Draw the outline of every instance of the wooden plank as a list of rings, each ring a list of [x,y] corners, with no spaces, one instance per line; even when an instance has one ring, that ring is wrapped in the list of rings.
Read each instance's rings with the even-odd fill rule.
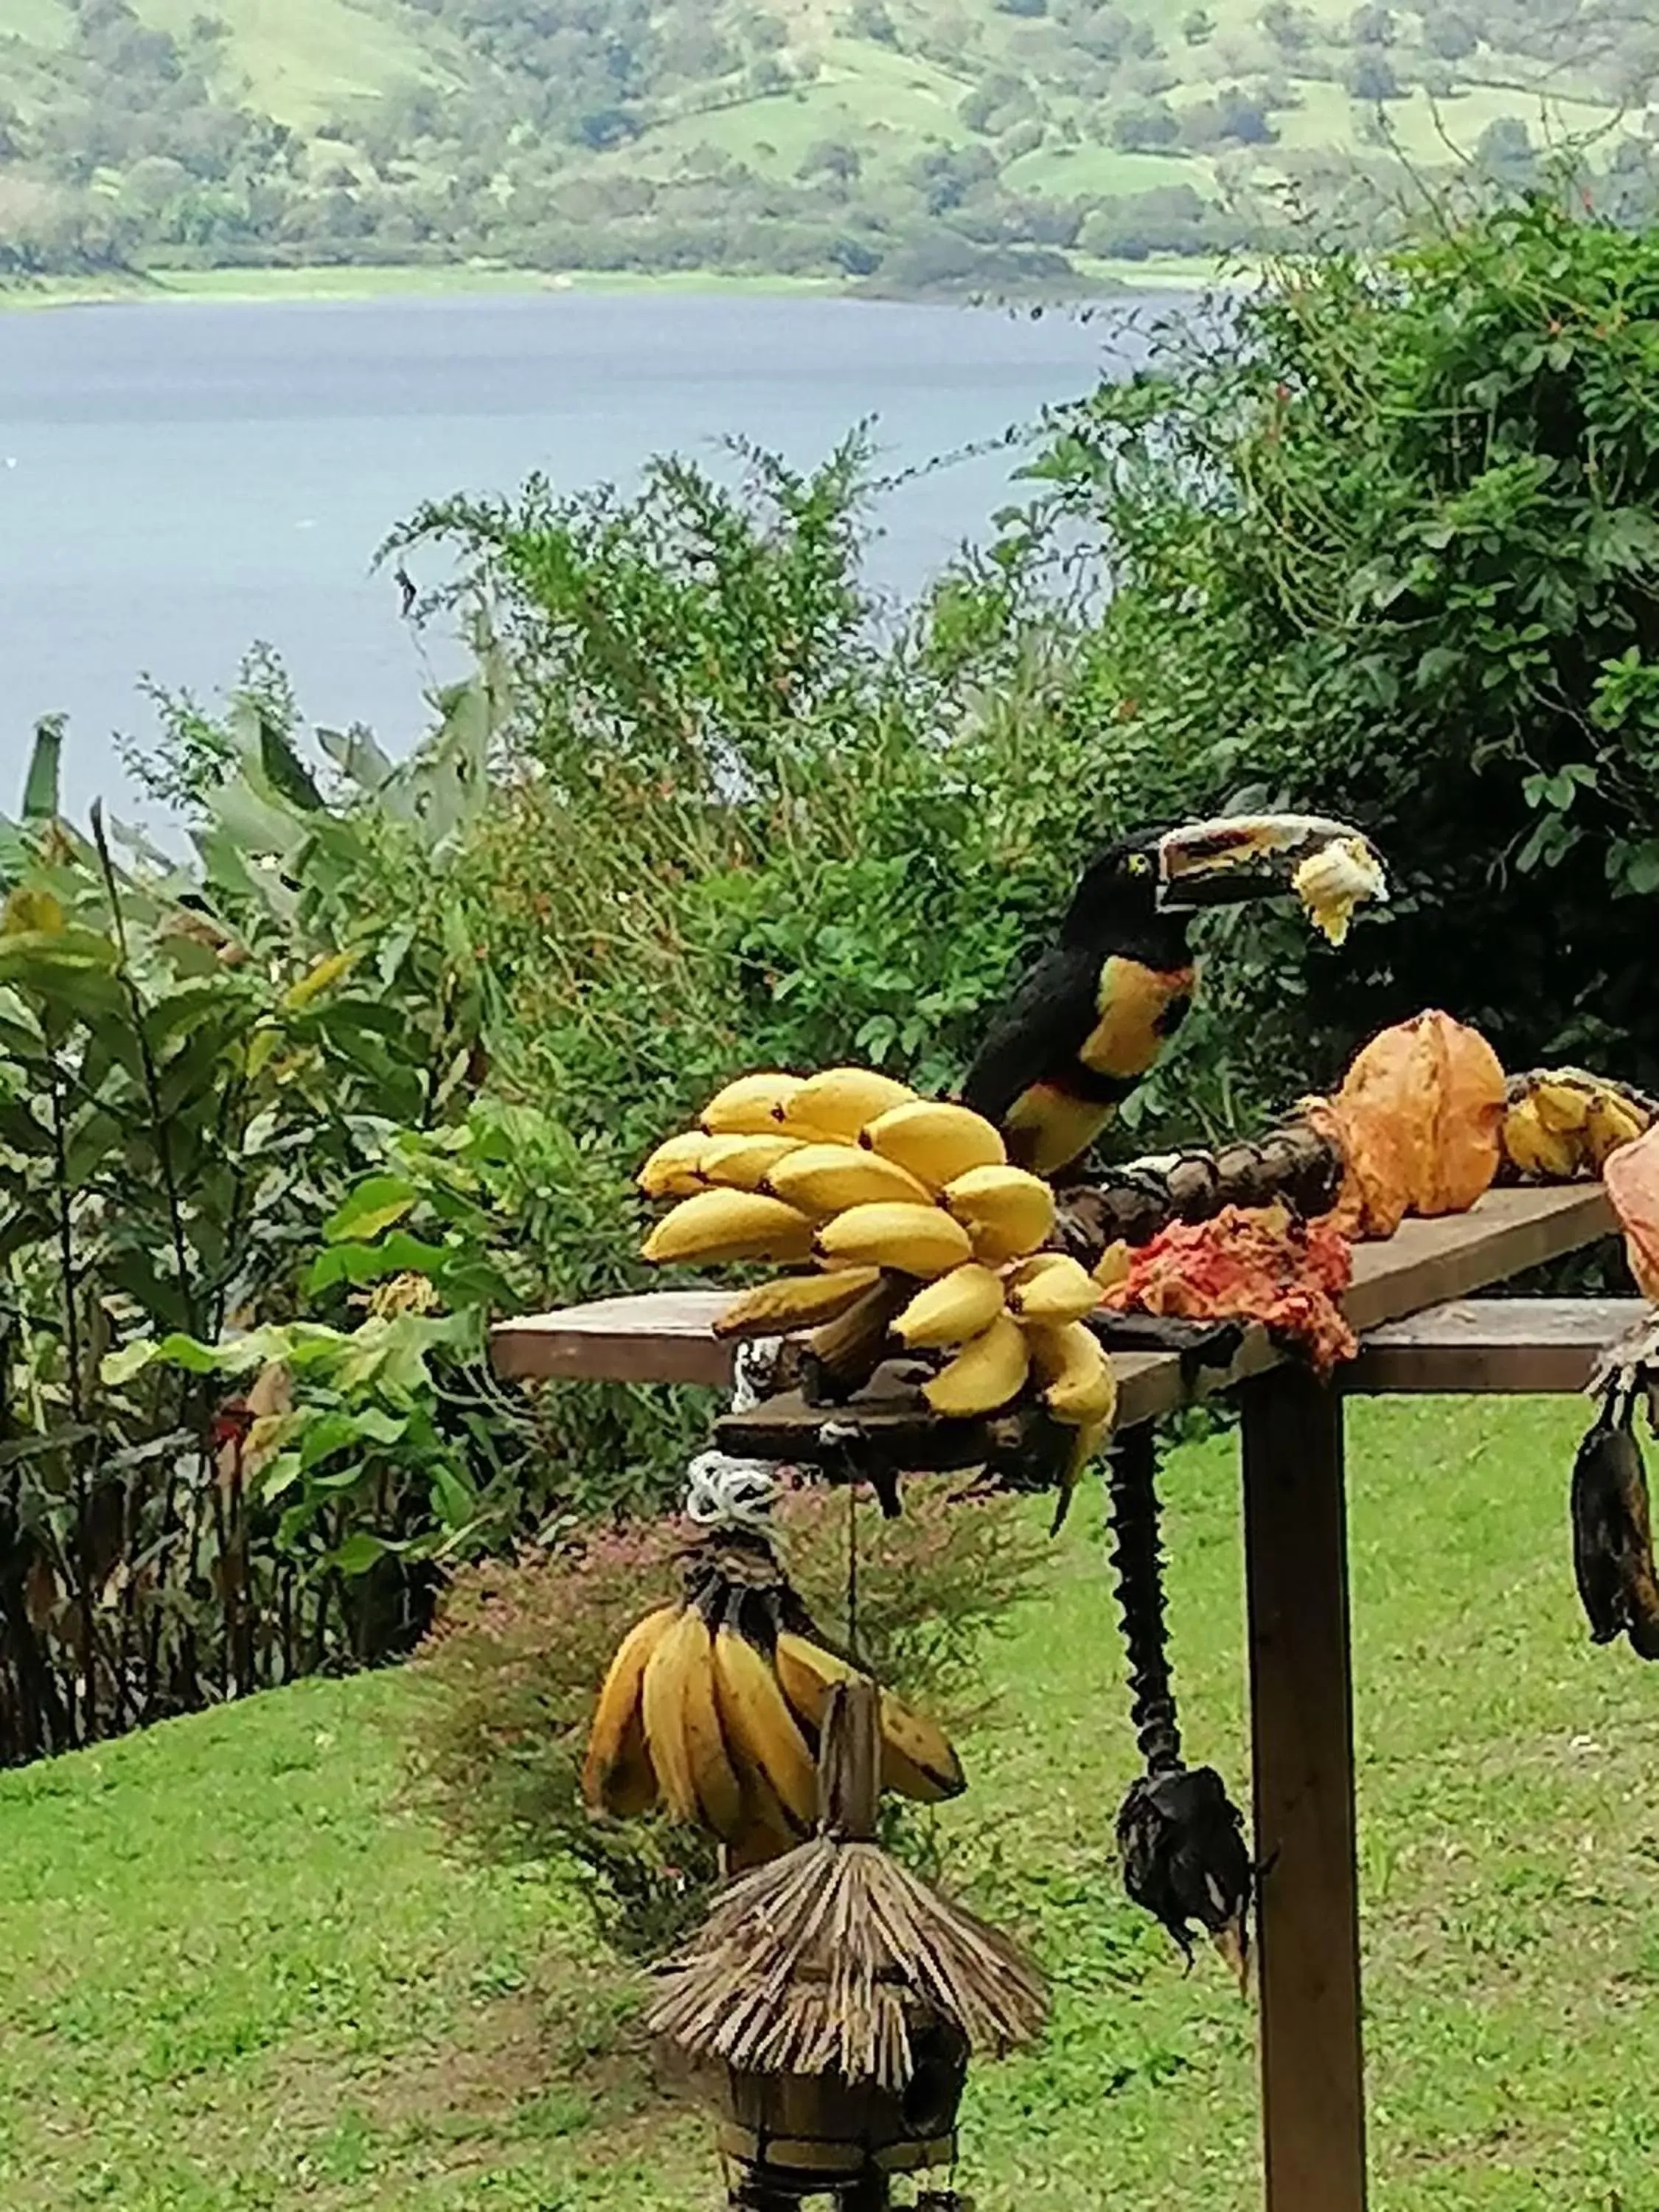
[[[1352,1681],[1340,1393],[1297,1365],[1285,1365],[1252,1382],[1243,1395],[1243,1429],[1256,1850],[1262,1873],[1258,1923],[1261,2054],[1267,2212],[1364,2212],[1366,2181]]]
[[[1614,1217],[1600,1183],[1489,1191],[1468,1213],[1429,1220],[1407,1220],[1392,1240],[1354,1248],[1352,1284],[1343,1304],[1350,1322],[1360,1334],[1431,1305],[1463,1297],[1596,1241],[1613,1231]],[[1176,1360],[1140,1354],[1119,1363],[1119,1426],[1129,1426],[1171,1411],[1190,1395]],[[1279,1357],[1263,1330],[1254,1329],[1231,1368],[1203,1376],[1197,1395],[1211,1395],[1277,1365]]]
[[[490,1350],[495,1371],[505,1380],[582,1379],[604,1382],[696,1383],[726,1388],[732,1379],[733,1349],[713,1335],[713,1322],[731,1297],[732,1292],[693,1289],[623,1297],[504,1322],[491,1332]]]
[[[1349,1394],[1579,1394],[1586,1388],[1602,1356],[1653,1311],[1640,1299],[1569,1298],[1559,1299],[1516,1298],[1451,1301],[1374,1330],[1365,1337],[1359,1358],[1343,1371],[1343,1387]]]
[[[1493,1191],[1468,1213],[1432,1221],[1407,1221],[1393,1240],[1355,1248],[1353,1285],[1346,1303],[1351,1321],[1362,1332],[1433,1304],[1459,1297],[1595,1240],[1613,1229],[1612,1212],[1599,1183],[1562,1188]],[[504,1322],[491,1334],[495,1371],[505,1379],[574,1378],[630,1382],[696,1382],[722,1389],[730,1383],[732,1352],[712,1336],[712,1324],[728,1293],[693,1289],[642,1294]],[[1118,1355],[1121,1424],[1127,1426],[1170,1410],[1189,1395],[1179,1361],[1167,1354]],[[1205,1378],[1206,1393],[1265,1370],[1279,1358],[1263,1332],[1253,1331],[1231,1370]]]

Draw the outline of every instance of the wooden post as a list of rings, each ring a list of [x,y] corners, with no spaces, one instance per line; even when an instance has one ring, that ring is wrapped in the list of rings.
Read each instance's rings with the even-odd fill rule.
[[[1267,2212],[1364,2212],[1366,2189],[1352,1718],[1341,1395],[1302,1368],[1287,1364],[1253,1382],[1243,1393],[1243,1457],[1257,1857],[1264,1870],[1259,1918],[1259,1974]]]

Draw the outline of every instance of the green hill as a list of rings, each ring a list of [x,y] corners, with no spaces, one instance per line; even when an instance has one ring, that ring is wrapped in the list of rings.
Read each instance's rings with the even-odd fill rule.
[[[0,272],[482,260],[547,269],[720,270],[863,278],[897,289],[988,280],[1064,283],[1102,258],[1217,251],[1271,237],[1291,200],[1380,222],[1414,175],[1459,168],[1521,181],[1548,144],[1582,143],[1586,163],[1622,208],[1648,206],[1659,33],[1638,0],[1422,0],[1410,9],[1279,0],[7,0],[0,38]]]

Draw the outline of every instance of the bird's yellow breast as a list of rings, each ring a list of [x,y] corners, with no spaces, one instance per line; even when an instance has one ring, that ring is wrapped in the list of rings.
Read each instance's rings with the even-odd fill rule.
[[[1097,1021],[1078,1055],[1085,1066],[1098,1074],[1126,1079],[1139,1078],[1152,1066],[1166,1040],[1184,1015],[1194,983],[1191,967],[1159,971],[1126,957],[1113,956],[1103,963],[1097,994]]]

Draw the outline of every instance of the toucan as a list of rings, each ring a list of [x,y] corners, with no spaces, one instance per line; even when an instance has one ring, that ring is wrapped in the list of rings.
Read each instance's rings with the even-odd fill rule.
[[[1143,830],[1109,846],[1085,869],[1054,942],[1036,961],[994,1019],[962,1087],[962,1100],[1002,1130],[1011,1159],[1040,1175],[1051,1176],[1079,1160],[1151,1067],[1189,1010],[1196,975],[1188,932],[1193,915],[1208,908],[1287,894],[1299,865],[1334,841],[1361,836],[1346,823],[1312,816],[1253,814]]]

